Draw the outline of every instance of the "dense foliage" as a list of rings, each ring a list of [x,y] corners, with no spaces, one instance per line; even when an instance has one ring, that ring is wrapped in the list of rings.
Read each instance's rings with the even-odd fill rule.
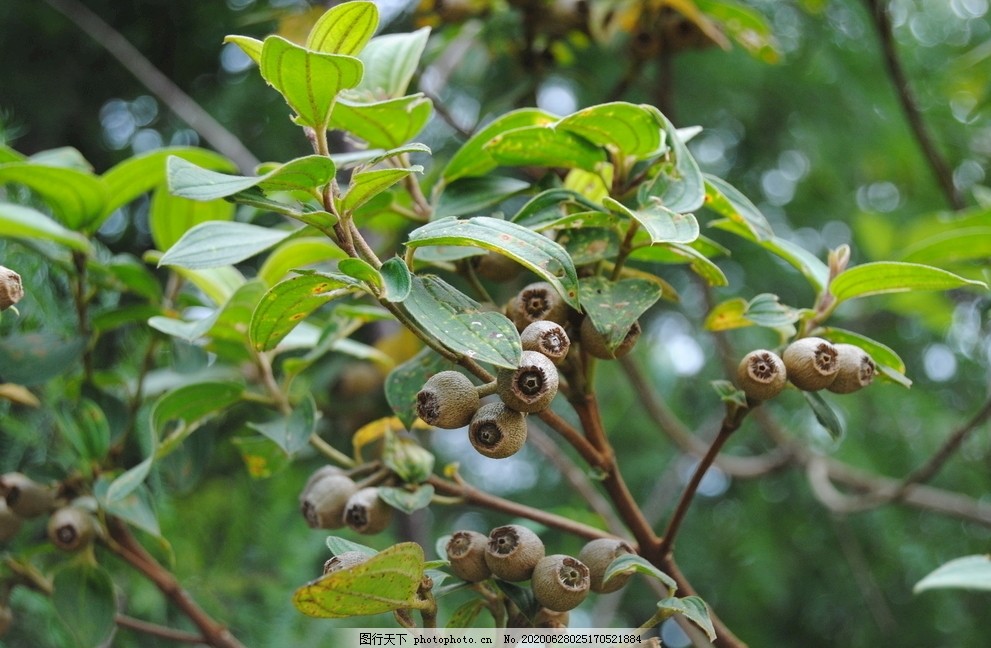
[[[211,645],[317,645],[339,626],[558,624],[541,577],[475,574],[449,563],[451,533],[519,525],[537,532],[548,554],[590,557],[587,540],[620,536],[636,554],[620,557],[610,572],[637,572],[620,591],[570,601],[570,626],[660,626],[664,645],[686,645],[714,632],[716,645],[982,645],[984,594],[942,587],[987,589],[988,504],[989,333],[987,289],[991,218],[987,188],[987,3],[653,1],[344,3],[331,8],[254,3],[89,3],[112,27],[72,0],[0,6],[0,41],[6,73],[0,111],[0,261],[0,315],[0,612],[10,646],[121,645],[167,645],[196,637]],[[874,383],[811,392],[789,354],[814,337],[865,351]],[[556,363],[530,348],[528,306],[571,339],[571,351]],[[737,363],[755,348],[761,372],[783,355],[791,385],[755,392]],[[333,481],[351,490],[325,520],[313,488]],[[491,412],[523,430],[505,447]],[[165,84],[134,61],[141,55],[164,73]],[[374,586],[378,608],[350,593]],[[202,107],[219,121],[196,120]]]

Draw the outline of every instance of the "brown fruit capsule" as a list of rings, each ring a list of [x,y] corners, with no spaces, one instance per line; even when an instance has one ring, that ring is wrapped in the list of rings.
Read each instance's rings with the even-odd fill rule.
[[[560,364],[566,357],[570,348],[570,340],[565,330],[560,324],[547,320],[542,320],[529,324],[521,333],[522,349],[539,352],[556,364]]]
[[[601,359],[613,359],[620,358],[630,353],[636,344],[641,334],[642,330],[638,321],[634,322],[619,345],[614,349],[609,349],[607,337],[597,330],[589,317],[585,317],[581,324],[579,333],[582,347],[589,355]]]
[[[569,307],[552,285],[546,282],[536,282],[526,286],[515,296],[509,302],[506,313],[520,331],[533,322],[541,320],[550,320],[562,325],[567,322]]]
[[[527,413],[537,412],[547,408],[557,393],[559,381],[557,370],[552,361],[537,351],[523,351],[519,367],[515,369],[500,368],[497,372],[497,392],[501,400],[511,409]]]
[[[632,573],[625,573],[617,574],[604,584],[603,579],[607,569],[614,560],[623,555],[636,553],[629,543],[619,539],[601,538],[590,541],[584,545],[577,558],[589,568],[590,590],[597,593],[609,593],[621,589],[628,581],[632,577]]]
[[[484,534],[474,531],[463,530],[455,532],[445,546],[447,557],[450,562],[451,571],[460,578],[469,582],[479,582],[491,577],[491,572],[485,560],[485,554],[488,538]]]
[[[48,513],[54,508],[55,498],[53,489],[37,482],[20,473],[13,472],[3,475],[0,479],[0,492],[4,493],[7,505],[10,510],[21,518],[32,518]]]
[[[344,474],[344,471],[340,468],[336,466],[327,464],[317,469],[308,477],[308,479],[301,493],[305,493],[310,490],[315,483],[325,477],[332,475],[339,475]]]
[[[15,536],[19,531],[23,523],[23,519],[10,510],[7,505],[5,499],[0,498],[0,542],[4,542]]]
[[[24,295],[20,274],[0,265],[0,311],[6,310],[17,303]]]
[[[47,533],[50,540],[56,547],[64,551],[76,551],[88,545],[96,535],[96,524],[92,515],[86,511],[74,506],[66,506],[55,511],[48,520]]]
[[[837,359],[838,354],[835,346],[823,339],[815,337],[808,337],[794,341],[785,349],[782,357],[785,365],[788,378],[797,388],[808,391],[814,391],[827,387],[835,380],[839,367]]]
[[[378,497],[379,488],[373,487],[367,487],[359,490],[353,494],[347,502],[343,515],[343,520],[347,526],[361,534],[373,534],[378,533],[385,529],[391,521],[394,509]]]
[[[343,515],[348,499],[359,489],[354,481],[344,474],[338,471],[327,471],[328,473],[314,480],[300,495],[300,510],[310,528],[331,529],[336,529],[344,526]]]
[[[590,590],[590,576],[588,567],[576,558],[559,554],[553,554],[545,557],[538,562],[532,574],[531,585],[536,601],[543,607],[553,611],[562,612],[575,608],[586,598]]]
[[[479,406],[479,397],[477,389],[466,376],[456,371],[450,370],[437,373],[429,378],[417,395],[417,414],[427,424],[446,429],[452,429],[462,427],[468,424]]]
[[[518,276],[521,270],[521,266],[512,259],[496,252],[488,252],[487,254],[472,257],[470,261],[476,274],[480,277],[495,282],[508,282]]]
[[[764,401],[778,395],[784,388],[787,382],[787,375],[785,365],[781,358],[771,351],[760,349],[749,352],[740,362],[737,372],[737,386],[746,393],[748,398],[757,401]]]
[[[484,404],[478,409],[469,426],[469,439],[474,448],[485,457],[500,459],[513,455],[521,449],[527,437],[527,427],[524,414],[508,407],[501,401]]]
[[[485,560],[493,575],[508,581],[524,581],[530,578],[536,565],[545,554],[544,544],[533,531],[520,525],[507,525],[495,528],[490,532],[485,553]]]
[[[876,373],[876,365],[868,353],[854,345],[841,343],[834,345],[838,354],[838,364],[839,368],[835,380],[827,387],[830,391],[842,394],[852,393],[870,384]]]
[[[327,560],[324,565],[323,575],[325,575],[353,567],[366,562],[371,556],[359,551],[346,551]]]

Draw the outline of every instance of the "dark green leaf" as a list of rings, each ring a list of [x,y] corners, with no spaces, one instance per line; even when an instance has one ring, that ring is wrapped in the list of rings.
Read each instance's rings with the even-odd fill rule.
[[[532,166],[578,168],[594,173],[607,159],[605,151],[586,139],[566,130],[560,130],[550,126],[528,126],[500,133],[492,138],[483,148],[499,165],[514,166]]]
[[[808,391],[801,391],[812,410],[821,426],[826,430],[833,441],[838,442],[843,438],[845,432],[841,422],[833,410],[818,392]]]
[[[393,369],[385,379],[385,395],[390,407],[406,428],[411,430],[418,417],[416,407],[416,395],[430,376],[441,371],[451,369],[453,364],[429,348],[425,347],[410,359]]]
[[[76,561],[65,565],[56,572],[53,582],[52,601],[56,612],[79,648],[96,648],[107,644],[116,630],[117,605],[113,582],[108,572],[99,566],[83,561]]]
[[[422,484],[412,491],[409,491],[405,489],[393,487],[380,487],[378,493],[380,498],[394,508],[408,514],[427,507],[430,503],[434,493],[434,487],[428,484]]]
[[[86,346],[86,340],[82,338],[63,339],[51,333],[30,333],[19,335],[5,335],[0,338],[0,373],[6,381],[26,386],[40,385],[63,373],[75,371],[77,362],[81,357]]]
[[[604,205],[612,210],[635,220],[648,232],[652,244],[663,243],[679,243],[686,244],[691,243],[699,237],[699,226],[695,217],[691,214],[674,212],[655,200],[644,206],[634,210],[628,208],[612,198],[606,197],[603,201]]]
[[[240,400],[244,391],[244,385],[233,382],[203,382],[183,385],[166,393],[157,400],[151,410],[150,417],[151,428],[156,438],[161,438],[165,431],[169,432],[168,443],[160,443],[156,456],[160,457],[172,451],[177,444],[205,420],[219,413]]]
[[[160,259],[158,265],[178,266],[193,270],[220,267],[240,262],[273,246],[290,236],[293,232],[275,229],[237,222],[207,221],[195,226],[184,234]]]
[[[930,589],[943,588],[955,588],[977,590],[991,590],[991,556],[985,554],[966,556],[952,560],[944,564],[920,580],[913,588],[913,593],[919,593]]]
[[[769,223],[757,207],[742,193],[723,179],[710,175],[704,175],[705,183],[705,206],[726,218],[749,230],[754,240],[763,241],[771,239],[774,235]]]
[[[424,225],[411,233],[407,246],[413,248],[428,245],[446,245],[478,247],[504,255],[521,264],[555,287],[565,301],[574,308],[579,309],[577,273],[570,257],[560,245],[543,236],[517,224],[489,217],[476,217],[466,220],[444,219]]]
[[[476,621],[482,610],[486,608],[486,603],[483,599],[475,598],[467,601],[461,605],[452,613],[447,622],[446,627],[451,628],[472,628],[476,627]]]
[[[635,278],[621,279],[614,282],[597,276],[581,280],[580,285],[581,302],[585,312],[591,319],[594,326],[607,340],[607,347],[612,351],[621,344],[632,326],[644,312],[664,295],[662,286],[656,282]]]
[[[376,96],[383,96],[394,98],[404,95],[416,70],[430,34],[430,29],[425,27],[412,32],[382,35],[372,39],[358,56],[364,65],[364,75],[356,90]]]
[[[293,408],[289,415],[269,422],[261,423],[249,423],[249,427],[259,432],[276,443],[287,455],[292,456],[308,446],[310,437],[315,432],[316,418],[316,407],[315,402],[311,394],[307,393]]]
[[[284,278],[290,270],[304,268],[309,265],[346,258],[346,254],[332,241],[324,237],[302,237],[285,240],[274,249],[265,259],[258,272],[258,278],[268,285],[273,285]]]
[[[710,617],[708,608],[703,600],[697,596],[690,596],[682,598],[671,597],[663,599],[657,603],[658,609],[673,614],[681,614],[700,628],[704,630],[710,641],[714,641],[717,636]]]
[[[105,457],[110,445],[111,433],[110,426],[106,416],[100,406],[88,398],[82,398],[76,402],[65,412],[60,429],[76,451],[85,462],[99,462]]]
[[[273,350],[298,323],[326,302],[345,295],[356,287],[354,281],[345,276],[329,276],[321,274],[305,274],[279,282],[266,292],[256,307],[250,321],[248,332],[251,343],[257,351]]]
[[[295,159],[278,166],[262,176],[244,176],[221,173],[203,168],[176,156],[169,156],[167,163],[168,184],[173,195],[196,200],[211,200],[228,197],[254,187],[264,192],[296,190],[310,192],[331,180],[336,172],[336,166],[330,158],[318,154]]]
[[[580,266],[614,258],[619,253],[620,240],[615,228],[594,228],[587,228],[564,230],[557,234],[556,240],[566,251],[576,266]]]
[[[102,180],[90,173],[74,169],[44,165],[28,162],[9,162],[0,165],[0,185],[12,182],[25,185],[38,194],[52,209],[56,217],[70,229],[80,231],[97,229],[110,197],[107,188]]]
[[[661,165],[660,171],[652,183],[641,186],[640,201],[643,206],[649,204],[653,198],[659,199],[662,205],[674,212],[683,213],[692,212],[703,205],[705,197],[704,180],[699,167],[678,132],[667,118],[657,112],[658,117],[662,122],[667,135],[667,143],[674,158],[673,162],[666,162]]]
[[[419,134],[429,120],[432,113],[432,102],[421,93],[417,94],[373,103],[362,103],[343,98],[338,100],[333,109],[330,122],[332,127],[347,131],[361,138],[371,146],[389,149],[408,142]]]
[[[535,196],[522,207],[512,219],[512,221],[529,228],[537,230],[557,225],[574,212],[585,213],[596,211],[605,214],[601,206],[589,200],[582,195],[568,189],[555,188],[546,190]]]
[[[395,303],[404,301],[409,294],[412,283],[412,277],[409,269],[401,257],[394,257],[384,262],[380,270],[381,277],[384,289],[384,299]]]
[[[91,252],[91,245],[88,239],[81,234],[67,229],[44,214],[32,208],[0,201],[0,238],[41,239],[55,242],[77,251],[87,253]]]
[[[365,545],[354,542],[345,538],[334,536],[328,536],[325,542],[332,555],[338,556],[346,552],[353,551],[361,553],[367,556],[374,556],[378,552],[374,549]]]
[[[896,262],[873,262],[849,268],[835,277],[830,284],[829,289],[838,302],[860,297],[897,292],[922,291],[942,291],[968,286],[980,287],[986,290],[987,286],[984,282],[966,279],[947,271],[934,267],[912,263]]]
[[[656,153],[662,144],[661,129],[662,125],[655,110],[625,102],[613,102],[589,107],[572,114],[560,120],[554,127],[574,133],[599,146],[605,147],[623,156],[630,156],[636,159],[642,159]]]
[[[478,304],[436,276],[414,276],[410,294],[403,303],[408,312],[425,331],[445,346],[458,354],[475,360],[509,368],[518,368],[522,352],[519,335],[513,323],[501,313],[481,311]]]
[[[434,217],[439,220],[445,217],[473,214],[487,210],[515,195],[528,189],[531,184],[518,179],[500,176],[490,175],[482,177],[468,177],[445,186],[436,205]]]
[[[313,26],[307,38],[306,47],[315,51],[332,54],[355,55],[362,50],[377,29],[379,20],[378,10],[374,2],[360,1],[353,1],[336,5],[324,13]]]
[[[377,195],[385,191],[391,186],[412,174],[422,172],[422,167],[416,166],[409,168],[396,168],[376,169],[360,172],[353,175],[347,191],[338,202],[338,207],[341,212],[353,211]]]

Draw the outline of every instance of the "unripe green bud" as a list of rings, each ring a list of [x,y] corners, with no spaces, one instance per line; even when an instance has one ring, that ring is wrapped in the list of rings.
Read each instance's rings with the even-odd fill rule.
[[[470,582],[479,582],[491,577],[491,572],[485,559],[485,555],[488,539],[484,534],[474,531],[465,530],[455,532],[447,543],[445,548],[452,572],[461,579]]]
[[[23,523],[23,519],[8,508],[5,499],[0,498],[0,542],[4,542],[15,536],[20,529]]]
[[[56,547],[64,551],[74,552],[90,544],[94,537],[97,529],[95,520],[89,512],[74,506],[66,506],[55,511],[48,520],[47,533],[50,540]]]
[[[807,391],[814,391],[828,387],[835,380],[839,367],[837,357],[838,353],[834,345],[821,338],[813,337],[797,339],[786,347],[782,356],[786,369],[788,379],[798,388]]]
[[[322,468],[317,471],[313,477],[317,477],[317,473],[326,473],[320,477],[309,482],[309,487],[304,489],[300,496],[300,510],[310,527],[324,529],[336,529],[344,526],[343,515],[345,507],[349,499],[358,489],[354,481],[340,471],[329,471]]]
[[[631,577],[633,573],[625,573],[617,574],[604,585],[603,580],[606,570],[613,561],[620,556],[635,553],[633,547],[628,543],[619,539],[601,538],[592,540],[585,544],[578,555],[578,559],[588,567],[589,571],[591,591],[598,593],[609,593],[621,589]]]
[[[527,439],[527,426],[524,414],[508,407],[501,401],[484,404],[478,409],[469,426],[469,439],[472,445],[478,452],[486,457],[500,459],[513,455],[521,449]]]
[[[366,534],[373,534],[378,533],[385,529],[391,521],[394,509],[378,497],[379,488],[375,487],[366,487],[355,492],[347,502],[343,515],[343,519],[346,525],[359,533]]]
[[[497,392],[501,400],[511,409],[527,413],[538,412],[548,407],[558,391],[559,379],[558,372],[552,361],[537,351],[523,351],[519,367],[515,369],[498,368],[497,373]]]
[[[543,607],[553,611],[562,612],[575,608],[586,598],[590,589],[590,579],[588,567],[580,561],[570,556],[555,554],[544,557],[538,562],[532,574],[531,585],[536,601]]]
[[[748,398],[757,401],[764,401],[778,395],[784,388],[787,382],[787,375],[784,363],[775,353],[762,349],[749,352],[738,365],[737,376],[737,384],[746,394]]]
[[[438,372],[429,378],[417,395],[417,414],[427,424],[446,429],[453,429],[467,425],[478,408],[480,399],[476,387],[465,375],[453,370]]]
[[[53,489],[37,482],[20,473],[13,472],[3,475],[0,479],[0,492],[4,493],[8,508],[21,518],[34,518],[48,513],[55,507],[55,494]]]
[[[582,322],[579,331],[582,348],[591,356],[601,359],[613,359],[620,358],[630,353],[635,346],[641,334],[641,327],[638,321],[634,322],[619,345],[614,349],[610,349],[607,337],[597,330],[589,317],[585,317]]]
[[[494,529],[490,532],[485,554],[485,560],[493,575],[508,581],[524,581],[530,578],[536,565],[545,553],[544,544],[533,531],[520,525],[506,525]]]
[[[521,333],[522,349],[536,351],[544,355],[557,365],[563,362],[570,348],[570,340],[565,330],[560,324],[547,320],[542,320],[529,324]]]
[[[833,392],[843,394],[855,392],[871,383],[876,373],[876,365],[868,353],[855,345],[839,343],[834,345],[838,354],[838,371],[835,379],[827,388]]]

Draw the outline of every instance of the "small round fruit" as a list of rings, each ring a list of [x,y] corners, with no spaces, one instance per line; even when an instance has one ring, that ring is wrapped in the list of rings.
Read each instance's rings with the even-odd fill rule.
[[[475,386],[465,375],[452,370],[438,372],[429,378],[417,395],[417,414],[427,424],[446,429],[454,429],[467,425],[479,406],[479,395]]]
[[[325,575],[353,567],[366,562],[371,556],[359,551],[346,551],[331,558],[324,563],[323,575]]]
[[[378,497],[379,489],[375,487],[367,487],[359,490],[353,494],[347,502],[343,515],[343,520],[346,525],[355,531],[362,534],[376,534],[385,529],[391,521],[394,509]]]
[[[636,344],[641,334],[642,330],[638,321],[634,322],[619,345],[614,349],[609,348],[607,337],[597,330],[589,317],[585,317],[581,324],[579,332],[582,348],[591,356],[601,359],[613,359],[620,358],[630,353]]]
[[[491,572],[485,560],[485,554],[488,538],[483,534],[475,531],[464,530],[455,532],[445,546],[446,553],[452,572],[461,579],[473,583],[485,580],[491,576]]]
[[[0,265],[0,311],[6,310],[14,305],[23,298],[24,293],[20,275],[12,270]]]
[[[835,379],[839,368],[837,351],[834,345],[824,339],[816,337],[807,337],[794,341],[786,347],[782,356],[786,369],[788,379],[798,388],[807,391],[814,391],[828,387]]]
[[[501,368],[497,370],[497,392],[501,400],[511,409],[527,413],[538,412],[548,407],[558,391],[559,377],[553,362],[541,353],[534,351],[523,351],[518,369]]]
[[[473,447],[481,454],[489,458],[500,459],[513,455],[521,449],[527,439],[527,426],[524,414],[510,408],[500,401],[481,405],[469,425],[469,439]]]
[[[621,589],[628,581],[632,577],[632,573],[623,573],[614,575],[607,583],[603,582],[604,576],[610,564],[617,558],[623,555],[636,553],[633,548],[627,541],[611,538],[602,538],[588,541],[579,552],[578,559],[588,567],[589,571],[591,591],[598,593],[609,593]]]
[[[536,601],[543,607],[553,611],[564,612],[577,607],[587,596],[590,590],[590,575],[588,567],[578,559],[560,554],[553,554],[542,558],[535,567],[532,576],[531,585]]]
[[[349,499],[359,488],[351,478],[339,471],[324,471],[328,473],[312,482],[300,495],[300,510],[310,528],[329,529],[336,529],[344,526],[343,515],[345,507]]]
[[[521,333],[522,349],[535,351],[544,355],[557,365],[563,362],[570,348],[570,340],[565,330],[560,324],[547,320],[541,320],[529,324]]]
[[[47,533],[51,542],[59,549],[70,552],[76,551],[88,545],[96,535],[96,522],[90,513],[74,506],[66,506],[55,511],[48,520]]]
[[[308,477],[307,481],[302,490],[302,494],[308,492],[316,482],[327,476],[344,474],[344,471],[340,468],[336,466],[328,464],[317,469]]]
[[[496,282],[506,282],[510,281],[518,276],[522,268],[517,262],[510,258],[495,252],[488,252],[488,253],[470,258],[473,268],[477,275],[485,279]]]
[[[740,362],[737,372],[737,384],[746,394],[749,400],[762,401],[770,399],[779,394],[784,388],[787,382],[787,375],[784,363],[781,358],[771,351],[760,349],[749,352]]]
[[[520,525],[507,525],[491,529],[485,553],[485,560],[492,574],[504,580],[515,582],[529,580],[535,567],[545,553],[544,545],[540,538],[531,530]]]
[[[5,474],[0,479],[0,492],[4,493],[7,505],[10,510],[21,518],[34,518],[48,513],[55,507],[55,495],[53,489],[45,485],[39,483],[20,473],[14,472]]]
[[[842,394],[852,393],[869,385],[872,381],[876,373],[876,365],[868,353],[859,347],[851,344],[840,343],[834,345],[838,354],[838,364],[839,368],[835,380],[827,387],[830,391]]]
[[[517,295],[512,298],[507,306],[506,313],[520,331],[533,322],[541,320],[550,320],[562,325],[567,323],[569,308],[560,295],[549,282],[535,282],[524,287]]]
[[[5,499],[0,498],[0,542],[4,542],[15,536],[19,531],[23,523],[23,519],[8,508]]]

